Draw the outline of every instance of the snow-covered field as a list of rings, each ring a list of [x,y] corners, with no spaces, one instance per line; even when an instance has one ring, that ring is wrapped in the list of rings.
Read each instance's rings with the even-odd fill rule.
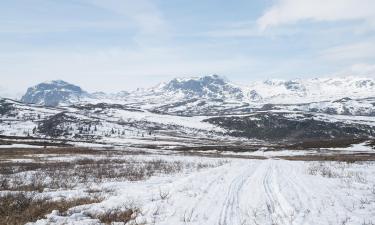
[[[105,218],[97,215],[107,215],[115,221],[120,222],[114,214],[124,211],[132,214],[126,224],[160,224],[167,225],[176,224],[217,225],[270,224],[312,224],[346,224],[375,224],[375,163],[371,161],[351,163],[341,162],[314,162],[281,160],[273,158],[262,160],[219,157],[199,157],[193,156],[140,154],[136,155],[122,154],[109,154],[84,152],[84,154],[52,154],[18,155],[19,161],[16,156],[0,161],[0,164],[37,162],[46,163],[59,163],[61,172],[65,168],[71,171],[88,166],[94,175],[98,170],[89,163],[101,168],[104,161],[108,163],[105,168],[110,169],[111,165],[116,169],[110,173],[120,174],[141,169],[146,170],[151,165],[163,168],[147,176],[132,180],[127,177],[104,175],[99,179],[86,178],[86,183],[82,183],[73,176],[79,176],[79,171],[60,181],[68,183],[57,188],[47,188],[36,194],[34,198],[47,198],[51,201],[94,196],[99,200],[93,203],[70,207],[66,212],[50,210],[45,217],[28,224],[99,224]],[[45,174],[40,178],[47,182],[52,179],[51,174],[37,169],[22,171],[9,176],[17,175],[25,177],[25,182],[29,182],[33,174],[38,173]],[[1,195],[8,193],[16,193],[17,191],[2,190]],[[60,163],[72,163],[73,167],[66,166]],[[43,169],[56,168],[52,166]],[[6,175],[1,174],[2,179]]]
[[[338,171],[344,176],[329,178],[318,175],[314,176],[308,173],[309,164],[302,162],[294,162],[275,160],[233,160],[229,163],[220,167],[192,173],[187,176],[154,177],[142,183],[128,183],[103,184],[104,187],[110,187],[116,189],[116,194],[100,203],[81,207],[77,210],[71,210],[71,214],[67,216],[50,215],[48,219],[40,221],[36,224],[48,224],[52,221],[58,223],[85,224],[98,222],[83,215],[118,207],[130,202],[140,207],[143,215],[136,219],[139,223],[162,224],[370,224],[375,221],[374,164],[368,163],[361,165],[348,165],[336,163],[327,163],[328,167],[334,171]],[[363,180],[357,178],[356,176],[363,176]],[[167,197],[160,196],[163,191]]]

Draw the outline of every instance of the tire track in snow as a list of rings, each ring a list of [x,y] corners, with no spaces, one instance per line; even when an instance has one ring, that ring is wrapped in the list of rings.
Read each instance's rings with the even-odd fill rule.
[[[254,174],[259,167],[259,165],[256,169],[252,169],[252,167],[246,166],[243,172],[246,174],[239,174],[231,183],[228,189],[225,199],[224,204],[221,210],[220,216],[219,225],[224,225],[241,224],[241,210],[239,202],[240,197],[243,190],[244,185]]]
[[[268,167],[265,174],[263,181],[263,185],[266,196],[266,203],[267,209],[269,213],[269,217],[273,224],[290,225],[290,221],[288,221],[289,213],[293,211],[293,207],[289,204],[285,197],[281,194],[280,189],[278,185],[275,173],[276,172],[274,163],[270,160],[267,160],[268,164]]]
[[[288,184],[286,191],[293,194],[293,197],[288,199],[292,199],[295,200],[291,202],[294,212],[298,213],[294,215],[289,215],[289,224],[309,224],[307,221],[308,215],[311,211],[315,211],[316,207],[315,201],[310,191],[306,188],[305,184],[298,179],[298,175],[295,171],[295,169],[282,169],[281,171],[279,165],[277,165],[277,179],[285,180]]]
[[[186,196],[186,191],[177,191],[172,195],[175,200],[170,206],[174,211],[173,217],[181,217],[187,212],[190,216],[185,224],[199,225],[203,224],[212,225],[229,225],[254,224],[302,225],[325,224],[325,221],[315,221],[321,209],[319,203],[328,195],[332,196],[336,200],[340,200],[338,196],[334,195],[330,189],[331,185],[329,183],[319,183],[319,188],[315,187],[313,182],[308,180],[303,171],[299,170],[305,168],[286,161],[280,161],[271,159],[271,160],[237,162],[220,168],[214,169],[214,173],[210,172],[202,173],[201,176],[192,175],[191,178],[182,182],[177,186],[191,186],[190,190],[194,190],[192,196]],[[164,225],[175,224],[181,224],[167,218],[163,223],[159,223]],[[252,215],[252,209],[261,209],[259,217]],[[330,212],[342,206],[329,207]],[[323,212],[323,217],[328,213]],[[178,199],[184,199],[184,201],[178,201]]]
[[[243,187],[257,169],[260,162],[255,162],[241,161],[220,168],[215,174],[199,177],[194,176],[195,180],[190,180],[192,185],[191,189],[195,190],[193,196],[186,198],[186,191],[177,191],[172,195],[184,195],[186,200],[182,206],[180,201],[173,208],[179,208],[178,213],[184,222],[187,214],[186,220],[193,224],[229,225],[235,225],[240,224],[241,217],[240,200],[244,191],[252,190],[248,188]],[[185,187],[186,181],[180,184]]]

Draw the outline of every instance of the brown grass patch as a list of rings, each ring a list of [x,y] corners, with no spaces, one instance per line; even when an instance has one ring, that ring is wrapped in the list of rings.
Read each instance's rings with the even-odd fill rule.
[[[8,194],[0,197],[0,225],[15,225],[24,224],[28,222],[34,222],[40,219],[44,218],[45,215],[52,212],[53,210],[57,210],[60,212],[64,212],[70,208],[77,206],[82,205],[100,202],[100,199],[82,198],[72,200],[64,201],[50,201],[47,199],[34,199],[34,195],[27,195],[23,193],[16,194]]]
[[[283,156],[277,157],[283,159],[297,161],[339,161],[344,162],[351,163],[359,161],[375,161],[375,153],[355,153],[351,154],[323,154],[307,155],[287,156]]]
[[[140,160],[132,158],[117,158],[112,155],[105,158],[83,158],[76,160],[64,162],[58,161],[43,161],[41,157],[39,162],[0,162],[0,190],[19,191],[27,191],[42,192],[46,188],[55,190],[58,189],[68,189],[73,188],[80,184],[100,183],[110,180],[122,181],[123,180],[137,181],[147,179],[152,176],[159,174],[171,174],[180,172],[186,169],[194,169],[198,170],[213,167],[220,166],[215,164],[192,163],[188,163],[180,161],[167,161],[158,159],[148,160]],[[28,178],[24,179],[27,174]]]
[[[107,224],[111,224],[115,222],[119,222],[125,224],[126,224],[132,221],[135,221],[140,214],[141,214],[141,210],[137,207],[127,207],[123,209],[118,208],[109,210],[106,212],[95,216],[93,217],[99,219],[101,223]]]

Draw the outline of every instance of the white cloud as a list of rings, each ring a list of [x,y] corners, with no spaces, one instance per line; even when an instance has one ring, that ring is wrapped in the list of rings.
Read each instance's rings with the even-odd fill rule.
[[[352,71],[357,74],[362,75],[366,75],[373,74],[371,75],[375,76],[375,64],[368,64],[362,63],[360,64],[356,64],[351,67],[351,71]]]
[[[324,59],[335,61],[354,60],[361,60],[375,58],[375,42],[367,41],[369,42],[363,42],[345,45],[333,47],[325,50],[321,52],[321,57]]]
[[[29,5],[18,3],[14,0],[13,7],[17,7],[18,11],[14,12],[12,17],[0,16],[0,33],[20,34],[47,33],[64,32],[82,30],[100,30],[115,29],[119,30],[132,29],[136,31],[138,35],[144,35],[149,34],[153,35],[163,33],[167,30],[167,24],[159,8],[150,0],[90,0],[66,1],[41,1],[33,0]],[[6,14],[6,6],[0,9],[0,14]],[[65,11],[69,11],[69,16],[67,16]]]
[[[374,25],[375,23],[375,0],[277,0],[275,4],[262,15],[257,21],[258,24],[263,30],[269,27],[296,23],[303,20],[322,21],[358,20],[361,20],[369,24]]]
[[[0,28],[0,33],[17,34],[30,34],[58,32],[63,32],[74,31],[84,29],[91,29],[95,30],[98,29],[102,30],[115,29],[125,29],[130,27],[129,23],[126,23],[118,21],[73,21],[75,22],[67,21],[58,21],[60,22],[44,20],[42,21],[33,21],[11,22],[7,22],[3,21],[0,25],[1,29]]]
[[[371,78],[375,78],[375,64],[367,63],[356,63],[333,73],[332,72],[331,76],[354,76]]]
[[[245,27],[243,28],[226,28],[215,30],[208,31],[200,34],[199,35],[210,37],[214,37],[231,38],[236,37],[234,38],[249,37],[254,37],[263,35],[257,30],[257,29]]]
[[[216,73],[221,74],[238,74],[252,68],[253,64],[252,59],[246,57],[236,56],[229,58],[189,55],[184,54],[182,49],[175,48],[171,49],[167,48],[151,48],[150,47],[133,50],[128,50],[120,48],[104,49],[93,51],[69,52],[53,51],[12,53],[0,54],[0,77],[3,81],[3,85],[11,87],[13,91],[24,91],[27,87],[44,80],[61,79],[78,84],[89,91],[93,91],[100,90],[110,92],[133,89],[140,87],[148,87],[155,84],[161,80],[169,79],[179,76],[196,76]]]
[[[147,34],[152,34],[165,30],[167,26],[166,22],[163,18],[161,11],[149,0],[104,0],[86,0],[87,2],[96,6],[113,12],[127,17],[135,23],[138,27],[141,32]]]

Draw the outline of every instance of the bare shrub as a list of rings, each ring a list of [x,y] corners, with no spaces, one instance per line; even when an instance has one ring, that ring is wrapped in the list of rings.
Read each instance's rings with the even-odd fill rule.
[[[138,217],[142,214],[141,209],[138,207],[134,206],[134,204],[128,204],[130,205],[126,205],[108,210],[106,212],[96,215],[89,214],[88,216],[92,217],[93,218],[99,219],[101,223],[107,224],[111,224],[115,222],[123,223],[124,224],[128,224],[131,222],[135,222]]]
[[[314,163],[309,163],[307,169],[307,173],[311,175],[320,175],[324,177],[331,178],[339,178],[348,185],[353,181],[360,183],[367,183],[367,180],[364,173],[362,171],[358,171],[352,170],[352,168],[354,164],[345,163],[323,162],[312,162]]]
[[[331,178],[338,177],[338,174],[332,169],[330,165],[322,162],[318,162],[320,163],[310,163],[307,169],[308,174],[313,175],[322,175],[320,176]]]
[[[193,219],[194,209],[189,209],[191,210],[185,210],[185,211],[182,218],[182,222],[187,223],[192,222]]]
[[[160,159],[143,160],[135,159],[130,157],[124,158],[119,158],[111,154],[103,156],[105,158],[82,158],[77,160],[64,162],[47,160],[39,157],[37,162],[0,162],[0,190],[23,191],[32,191],[41,192],[45,189],[70,189],[82,184],[87,185],[91,183],[101,183],[107,181],[121,181],[125,180],[134,181],[145,180],[152,176],[163,174],[171,174],[181,172],[185,170],[197,170],[205,168],[216,167],[221,165],[225,162],[206,163],[208,164],[201,163],[177,161],[168,161]]]
[[[34,222],[43,218],[47,214],[55,210],[61,211],[65,211],[72,207],[80,205],[88,204],[101,201],[99,199],[83,198],[76,199],[67,201],[51,201],[47,199],[36,199],[33,194],[18,193],[16,194],[10,194],[4,195],[0,197],[0,224],[8,225],[17,224],[24,224],[28,222]]]
[[[165,200],[170,198],[170,192],[165,190],[164,191],[160,189],[159,190],[159,195],[161,200]]]
[[[351,218],[347,216],[347,218],[346,216],[343,220],[342,219],[340,224],[342,225],[345,225],[349,223],[351,220]]]
[[[3,176],[1,176],[0,179],[0,190],[7,190],[9,187],[9,182],[8,178],[7,178]]]
[[[366,198],[361,198],[360,201],[360,209],[363,209],[367,206],[365,205],[370,205],[371,204],[371,200],[370,200]]]

